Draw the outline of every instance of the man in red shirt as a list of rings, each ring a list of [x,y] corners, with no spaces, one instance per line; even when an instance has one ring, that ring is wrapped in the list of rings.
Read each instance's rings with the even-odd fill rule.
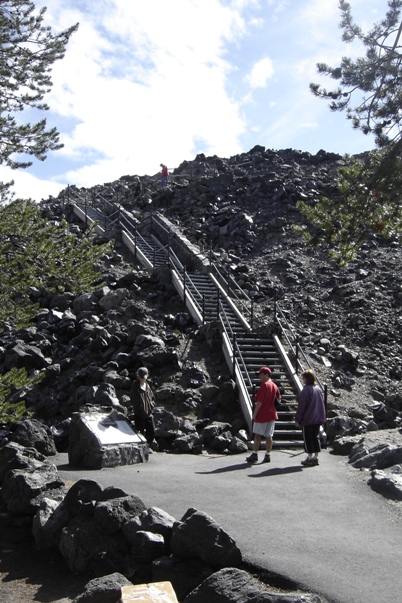
[[[160,165],[161,169],[162,167],[161,174],[161,188],[163,188],[167,186],[167,182],[169,173],[168,170],[167,166],[162,163]]]
[[[275,399],[282,399],[278,386],[272,382],[270,376],[272,371],[267,367],[262,367],[259,371],[259,375],[261,384],[259,389],[254,398],[256,403],[252,417],[253,419],[253,432],[254,436],[253,453],[247,458],[247,462],[254,463],[258,461],[258,451],[260,447],[262,437],[266,438],[266,453],[263,462],[271,462],[270,453],[272,449],[272,442],[275,426],[275,422],[278,418],[277,412],[275,406]]]

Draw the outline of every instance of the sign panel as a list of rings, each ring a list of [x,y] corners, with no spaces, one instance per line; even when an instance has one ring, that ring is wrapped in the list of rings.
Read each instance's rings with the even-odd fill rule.
[[[101,415],[95,414],[91,415],[83,416],[82,419],[85,424],[96,436],[102,445],[113,444],[133,443],[142,444],[146,443],[146,440],[142,434],[136,432],[132,427],[128,420],[120,419],[114,419],[108,415]]]

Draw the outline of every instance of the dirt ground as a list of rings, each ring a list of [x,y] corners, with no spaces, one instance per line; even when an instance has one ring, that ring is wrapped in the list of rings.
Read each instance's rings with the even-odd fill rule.
[[[1,603],[29,603],[33,602],[46,603],[69,603],[84,590],[86,584],[90,578],[83,575],[74,575],[69,571],[63,558],[57,553],[52,554],[39,552],[36,548],[33,539],[23,543],[8,543],[0,540],[0,597]]]

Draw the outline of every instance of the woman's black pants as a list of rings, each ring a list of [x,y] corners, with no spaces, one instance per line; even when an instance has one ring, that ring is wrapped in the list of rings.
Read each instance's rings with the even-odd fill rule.
[[[309,425],[303,427],[303,433],[306,453],[310,454],[317,453],[321,451],[320,437],[320,425]]]
[[[152,415],[148,417],[140,416],[138,415],[134,415],[134,421],[135,427],[146,439],[148,444],[151,444],[154,439],[155,435],[154,424]]]

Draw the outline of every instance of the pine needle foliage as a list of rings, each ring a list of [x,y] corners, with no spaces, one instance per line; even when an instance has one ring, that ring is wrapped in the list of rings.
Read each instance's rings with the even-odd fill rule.
[[[308,245],[312,246],[319,245],[325,246],[329,251],[329,255],[335,260],[339,267],[343,267],[354,260],[358,251],[370,235],[378,234],[388,238],[399,235],[402,231],[402,209],[399,192],[402,188],[402,162],[397,154],[391,154],[387,151],[376,150],[372,152],[363,160],[347,157],[347,166],[339,170],[338,188],[339,194],[334,198],[321,197],[313,206],[301,201],[296,206],[307,219],[309,226],[294,226],[294,230],[303,235]]]
[[[49,110],[48,105],[42,101],[52,87],[51,72],[53,64],[65,56],[66,48],[71,36],[79,28],[77,24],[57,34],[53,33],[50,27],[44,25],[45,7],[38,11],[31,0],[0,0],[0,165],[4,164],[14,169],[28,167],[32,162],[26,159],[31,155],[42,161],[46,158],[47,152],[59,149],[63,146],[59,141],[59,134],[56,128],[48,128],[46,119],[40,119],[33,124],[26,120],[27,109],[35,111],[32,115]],[[12,183],[5,183],[0,188],[0,200],[10,200],[9,187]]]
[[[26,405],[23,397],[25,393],[43,378],[44,373],[29,377],[25,369],[18,369],[14,368],[4,375],[0,375],[0,424],[8,424],[30,416],[30,412],[26,409]],[[17,401],[9,399],[19,392]]]
[[[354,128],[359,129],[365,134],[374,134],[377,145],[382,148],[401,139],[402,129],[402,25],[401,17],[402,9],[402,0],[388,0],[388,10],[384,18],[378,23],[374,24],[370,31],[364,32],[354,21],[349,2],[339,0],[341,18],[342,40],[346,43],[360,42],[365,50],[365,55],[353,60],[349,57],[343,57],[339,66],[332,67],[324,63],[317,63],[318,73],[329,77],[339,82],[338,87],[330,91],[317,84],[311,83],[310,88],[314,95],[330,101],[330,110],[335,111],[346,111],[347,118],[351,120]]]
[[[0,283],[0,320],[11,323],[17,328],[29,324],[39,309],[32,299],[33,290],[39,290],[51,294],[60,294],[66,292],[78,293],[82,291],[91,292],[99,280],[100,274],[96,267],[98,260],[112,251],[113,242],[98,245],[94,244],[93,231],[89,231],[79,239],[69,231],[68,223],[64,220],[59,223],[50,222],[42,217],[36,205],[32,201],[18,200],[0,208],[0,269],[2,276]]]
[[[329,77],[338,82],[336,89],[329,90],[315,83],[309,85],[314,95],[330,101],[330,111],[346,111],[347,118],[351,120],[353,128],[374,136],[378,150],[368,153],[365,159],[354,159],[347,168],[341,170],[338,184],[339,194],[333,199],[322,198],[313,208],[301,202],[298,207],[310,222],[310,228],[302,229],[308,242],[312,244],[319,242],[328,245],[331,254],[341,266],[353,260],[359,248],[373,232],[389,237],[401,232],[402,110],[402,0],[388,0],[388,9],[384,17],[366,33],[353,20],[350,3],[345,0],[339,0],[341,19],[342,38],[345,43],[360,43],[366,53],[354,60],[349,57],[343,57],[339,65],[332,67],[324,63],[317,64],[318,73]]]

